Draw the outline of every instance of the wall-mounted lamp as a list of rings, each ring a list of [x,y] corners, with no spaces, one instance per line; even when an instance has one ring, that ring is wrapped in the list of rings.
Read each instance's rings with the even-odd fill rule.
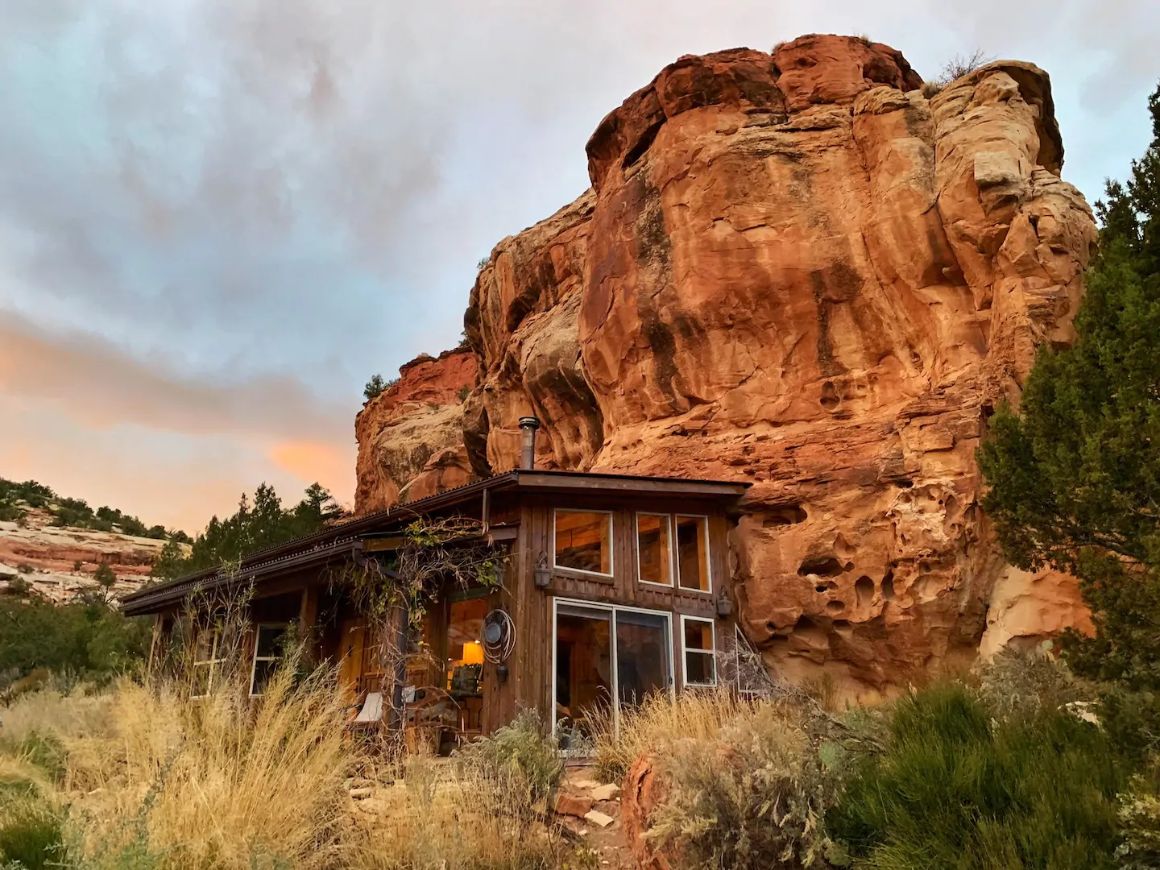
[[[717,600],[717,617],[724,618],[731,616],[733,612],[733,602],[723,591]]]
[[[540,589],[544,589],[549,586],[551,578],[551,573],[548,565],[548,561],[545,553],[541,552],[536,564],[534,571],[534,583],[536,588]]]

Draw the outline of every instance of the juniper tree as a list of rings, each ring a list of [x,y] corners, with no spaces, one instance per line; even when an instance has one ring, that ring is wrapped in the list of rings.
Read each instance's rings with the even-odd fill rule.
[[[1019,412],[1000,407],[979,455],[979,464],[991,488],[982,504],[995,523],[1005,553],[1014,564],[1029,569],[1052,566],[1075,573],[1093,617],[1096,637],[1088,639],[1071,632],[1064,640],[1065,655],[1080,674],[1112,682],[1129,692],[1160,693],[1160,85],[1149,99],[1154,139],[1143,157],[1133,162],[1128,183],[1107,182],[1105,198],[1095,206],[1101,224],[1099,251],[1086,277],[1087,292],[1076,319],[1077,340],[1070,348],[1042,350],[1027,380]],[[1155,707],[1148,694],[1144,704]]]

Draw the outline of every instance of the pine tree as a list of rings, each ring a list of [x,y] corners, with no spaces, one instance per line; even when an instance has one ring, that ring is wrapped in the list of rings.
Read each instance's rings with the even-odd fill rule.
[[[1019,414],[1002,407],[993,419],[990,433],[979,453],[979,464],[991,488],[982,505],[994,521],[1006,555],[1014,564],[1031,570],[1050,565],[1077,574],[1096,629],[1095,638],[1065,637],[1065,655],[1078,672],[1142,695],[1139,704],[1160,713],[1152,693],[1160,692],[1160,85],[1148,101],[1153,121],[1153,142],[1144,156],[1134,162],[1127,185],[1110,181],[1096,210],[1101,222],[1099,253],[1087,276],[1087,292],[1076,320],[1077,342],[1064,350],[1043,349],[1027,381]]]

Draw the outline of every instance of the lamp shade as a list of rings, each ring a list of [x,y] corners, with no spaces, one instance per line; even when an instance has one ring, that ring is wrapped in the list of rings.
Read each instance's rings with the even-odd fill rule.
[[[484,660],[484,654],[482,645],[476,641],[464,642],[463,649],[463,664],[468,665],[483,664]]]

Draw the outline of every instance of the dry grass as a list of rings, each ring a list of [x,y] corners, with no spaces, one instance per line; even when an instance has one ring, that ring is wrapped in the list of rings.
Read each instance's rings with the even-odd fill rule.
[[[606,782],[618,782],[636,759],[649,754],[662,754],[678,739],[687,738],[695,741],[712,742],[723,728],[742,717],[751,715],[757,704],[765,705],[776,703],[771,701],[749,701],[726,691],[685,692],[675,701],[664,694],[649,695],[639,707],[621,713],[619,728],[613,728],[612,716],[606,715],[599,721],[595,741],[595,758],[598,775]]]
[[[355,760],[343,736],[344,710],[336,692],[328,690],[329,674],[322,671],[297,684],[287,668],[251,707],[236,691],[223,691],[193,702],[167,685],[149,687],[125,682],[107,697],[107,728],[64,740],[69,755],[64,789],[70,796],[70,849],[81,862],[114,867],[133,857],[156,867],[246,867],[279,866],[318,867],[334,865],[343,851],[342,824],[350,800],[344,785]]]
[[[531,788],[526,764],[511,765],[505,752],[480,753],[458,762],[414,756],[390,763],[368,756],[365,747],[345,737],[346,708],[327,669],[303,678],[288,666],[273,679],[262,698],[250,700],[237,680],[224,684],[208,698],[190,699],[187,681],[172,678],[142,684],[124,679],[100,694],[43,692],[26,696],[0,712],[0,835],[9,828],[30,844],[48,833],[60,840],[45,856],[46,861],[84,868],[284,868],[358,867],[379,868],[535,868],[588,866],[558,828],[546,822],[542,789]],[[366,801],[353,801],[347,787],[356,774],[374,782],[374,794]],[[531,758],[542,737],[534,728],[518,749]],[[399,780],[394,784],[373,772],[380,767]],[[528,796],[533,790],[542,796],[533,808]],[[0,867],[6,861],[0,836]]]
[[[528,806],[519,801],[520,783],[515,782],[507,800],[495,779],[476,768],[420,756],[412,756],[405,761],[402,781],[359,805],[360,814],[359,827],[364,844],[354,861],[360,868],[526,868],[589,867],[592,858],[574,849],[561,829],[528,812]]]

